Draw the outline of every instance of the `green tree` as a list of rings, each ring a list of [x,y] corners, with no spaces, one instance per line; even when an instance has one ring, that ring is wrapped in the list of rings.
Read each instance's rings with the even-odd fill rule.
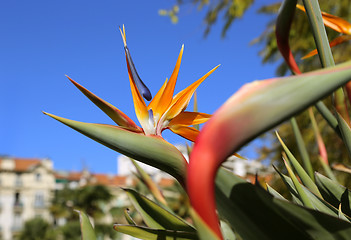
[[[24,226],[23,230],[22,231],[18,236],[18,240],[53,240],[57,239],[57,231],[54,229],[52,227],[49,223],[41,218],[37,217],[27,221]]]
[[[207,11],[205,19],[206,28],[204,32],[206,36],[219,18],[223,17],[222,36],[225,37],[234,20],[243,16],[246,10],[252,6],[253,1],[249,0],[242,1],[238,0],[229,1],[225,0],[214,1],[206,0],[198,0],[184,1],[180,0],[175,4],[178,8],[177,12],[168,11],[166,15],[176,14],[186,7],[186,3],[190,3],[196,5],[200,11]],[[289,38],[291,49],[302,72],[310,71],[321,67],[318,55],[304,60],[300,59],[316,47],[305,12],[297,10],[293,21]],[[262,34],[252,41],[253,44],[259,44],[262,48],[259,53],[263,63],[270,63],[280,61],[281,63],[275,72],[279,76],[285,75],[290,73],[278,50],[275,37],[275,21],[281,2],[264,6],[259,9],[258,14],[265,14],[271,16],[271,20]],[[341,161],[346,164],[351,164],[342,141],[326,123],[317,112],[316,117],[321,133],[327,147],[329,162],[332,164]],[[317,158],[318,154],[318,148],[316,144],[310,121],[307,113],[302,113],[297,118],[298,123],[315,169],[323,172]],[[281,147],[276,138],[275,134],[271,132],[262,136],[263,142],[267,143],[259,151],[260,159],[269,159],[276,164],[281,164]],[[349,0],[338,0],[334,1],[320,0],[319,3],[322,10],[329,13],[343,18],[348,21],[351,21],[351,5]],[[298,150],[295,142],[295,138],[290,123],[285,123],[280,126],[278,130],[285,142],[293,152],[295,156],[299,158]],[[335,63],[340,63],[350,59],[351,55],[351,44],[344,43],[332,48],[333,52]],[[327,33],[330,40],[334,39],[339,33],[327,28]],[[349,179],[349,175],[338,174],[338,177],[341,182],[346,184]],[[330,99],[326,99],[325,103],[330,106]]]
[[[55,197],[52,202],[51,211],[55,218],[63,217],[69,220],[78,218],[78,215],[73,211],[74,209],[81,210],[87,213],[87,214],[95,219],[102,217],[105,213],[104,207],[112,200],[113,196],[110,191],[106,186],[98,185],[89,185],[80,188],[74,189],[68,188],[67,185],[64,189],[56,191]]]
[[[66,224],[59,228],[59,232],[63,239],[75,240],[81,239],[79,216],[74,210],[81,210],[88,214],[94,220],[96,228],[96,234],[103,238],[105,235],[110,237],[110,239],[116,239],[117,235],[112,228],[112,223],[108,225],[111,229],[107,229],[107,225],[99,224],[99,219],[106,214],[110,214],[110,208],[106,208],[114,196],[107,187],[102,185],[88,185],[80,188],[70,188],[66,186],[61,190],[56,191],[50,210],[55,219],[64,218],[67,220]]]

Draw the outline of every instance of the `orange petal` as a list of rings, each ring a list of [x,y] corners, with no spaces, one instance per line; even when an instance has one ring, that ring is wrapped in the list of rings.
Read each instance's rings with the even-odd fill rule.
[[[189,127],[181,125],[171,125],[173,126],[169,126],[169,128],[172,132],[177,134],[190,141],[195,142],[196,139],[199,133],[200,132],[196,129],[192,127]]]
[[[155,105],[154,114],[154,115],[159,116],[163,115],[163,114],[169,107],[172,101],[174,90],[178,75],[182,57],[184,48],[184,45],[183,45],[180,52],[177,60],[176,65],[170,78],[164,90],[162,95],[159,100],[157,105]]]
[[[351,24],[345,20],[337,16],[332,15],[325,12],[321,12],[322,14],[323,21],[326,26],[336,31],[344,34],[351,35]],[[297,4],[297,8],[305,12],[305,8],[301,5]]]
[[[146,105],[135,84],[133,80],[129,74],[129,76],[130,84],[132,93],[135,111],[137,117],[139,121],[143,128],[147,127],[149,116],[149,114]]]
[[[195,125],[203,123],[207,121],[208,121],[211,116],[210,114],[195,112],[182,112],[170,121],[169,125]]]
[[[202,77],[185,89],[183,90],[174,97],[172,103],[171,107],[169,109],[166,114],[165,119],[172,119],[182,112],[187,106],[188,105],[191,98],[198,86],[213,72],[221,65],[218,65]]]
[[[322,11],[322,16],[324,24],[328,27],[338,32],[349,35],[351,34],[351,24],[345,20],[339,17],[323,12]]]
[[[97,96],[67,76],[66,76],[83,94],[87,97],[97,106],[104,112],[117,124],[121,126],[126,127],[132,130],[132,131],[141,132],[141,129],[125,114],[117,108]]]
[[[329,43],[330,47],[333,47],[342,43],[346,41],[347,41],[351,40],[351,36],[347,35],[344,35],[340,36],[336,38]],[[313,56],[317,54],[318,53],[316,49],[315,49],[303,57],[301,58],[304,59],[305,59]]]
[[[148,106],[148,110],[152,109],[154,110],[158,104],[163,93],[167,84],[168,80],[167,78],[164,83],[157,93],[152,100]]]

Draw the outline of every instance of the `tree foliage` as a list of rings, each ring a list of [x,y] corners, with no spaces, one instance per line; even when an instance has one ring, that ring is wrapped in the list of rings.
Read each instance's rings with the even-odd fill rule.
[[[231,1],[221,0],[217,1],[203,0],[193,0],[189,1],[177,1],[177,5],[182,9],[187,2],[196,5],[200,11],[207,11],[204,23],[206,24],[205,35],[209,33],[211,28],[215,24],[219,17],[223,17],[222,30],[222,36],[225,36],[235,19],[243,16],[245,12],[255,2],[250,0],[240,1],[235,0]],[[303,60],[301,58],[315,48],[315,44],[307,18],[305,13],[297,9],[295,15],[291,28],[289,40],[292,52],[302,72],[306,72],[322,67],[318,57],[316,56]],[[258,44],[262,47],[259,53],[263,63],[281,62],[275,73],[279,76],[290,74],[287,66],[284,62],[278,49],[275,37],[275,21],[281,2],[263,6],[258,10],[258,14],[264,14],[270,16],[272,20],[268,22],[265,30],[257,38],[252,41],[253,44]],[[316,113],[317,120],[322,136],[327,148],[329,160],[330,164],[337,163],[351,164],[342,141],[326,123],[318,113]],[[323,171],[317,158],[318,154],[318,150],[308,114],[306,112],[299,115],[297,118],[298,123],[315,169]],[[275,164],[281,163],[281,147],[276,138],[275,134],[271,132],[261,137],[266,144],[259,151],[260,155],[260,159],[268,159]],[[351,5],[349,0],[338,0],[334,1],[320,0],[319,3],[322,11],[341,17],[348,21],[351,21]],[[290,123],[285,123],[280,126],[278,130],[285,142],[291,149],[295,156],[299,156],[298,150],[295,142],[295,138]],[[347,42],[332,48],[335,63],[340,63],[349,60],[351,56],[351,45]],[[329,40],[332,40],[340,34],[328,28],[326,29]],[[346,184],[350,178],[349,175],[338,174],[339,181]],[[326,98],[325,103],[331,107],[331,100]]]
[[[24,226],[24,228],[18,237],[18,240],[53,240],[57,239],[57,230],[56,232],[49,223],[41,218],[37,217],[27,221]]]

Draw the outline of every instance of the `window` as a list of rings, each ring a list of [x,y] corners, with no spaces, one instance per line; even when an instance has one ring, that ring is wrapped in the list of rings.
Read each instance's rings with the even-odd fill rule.
[[[17,173],[16,176],[15,182],[15,186],[19,187],[23,185],[22,184],[21,174]]]
[[[39,182],[41,181],[42,177],[40,173],[36,173],[35,178],[36,181]]]
[[[45,206],[44,201],[44,194],[42,192],[38,192],[35,194],[34,205],[36,207],[43,207]]]

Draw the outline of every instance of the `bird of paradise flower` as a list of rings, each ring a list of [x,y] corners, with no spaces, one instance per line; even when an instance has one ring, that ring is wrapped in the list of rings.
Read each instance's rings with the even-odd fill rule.
[[[200,131],[190,125],[200,124],[206,122],[211,116],[210,114],[185,111],[197,87],[212,73],[217,69],[219,65],[214,68],[192,84],[174,96],[173,96],[183,54],[184,46],[181,49],[174,69],[169,79],[166,80],[153,99],[149,90],[140,78],[133,63],[130,52],[127,46],[124,26],[120,30],[123,40],[129,78],[136,116],[140,123],[141,128],[129,117],[116,107],[100,98],[67,76],[70,81],[86,96],[98,107],[114,121],[118,126],[113,125],[85,123],[71,120],[57,116],[44,112],[44,113],[100,143],[116,151],[160,169],[169,173],[183,183],[187,164],[180,152],[162,138],[162,132],[167,129],[191,141],[195,141]],[[143,98],[147,100],[151,100],[147,106]]]
[[[152,100],[150,91],[141,80],[137,72],[131,57],[130,52],[127,46],[125,30],[123,25],[123,30],[120,29],[124,45],[129,78],[134,104],[136,115],[142,127],[140,127],[124,113],[109,103],[103,100],[67,76],[70,81],[97,106],[109,116],[116,124],[125,129],[139,134],[143,134],[147,136],[160,137],[163,130],[168,129],[177,134],[191,141],[195,141],[199,131],[191,126],[206,122],[211,116],[210,114],[195,112],[191,112],[185,111],[197,87],[212,73],[220,66],[218,65],[192,84],[174,96],[173,95],[179,71],[184,48],[183,44],[177,60],[176,65],[169,79],[167,79]],[[151,101],[148,106],[146,104],[143,97]],[[54,115],[46,113],[47,115],[54,116]]]

